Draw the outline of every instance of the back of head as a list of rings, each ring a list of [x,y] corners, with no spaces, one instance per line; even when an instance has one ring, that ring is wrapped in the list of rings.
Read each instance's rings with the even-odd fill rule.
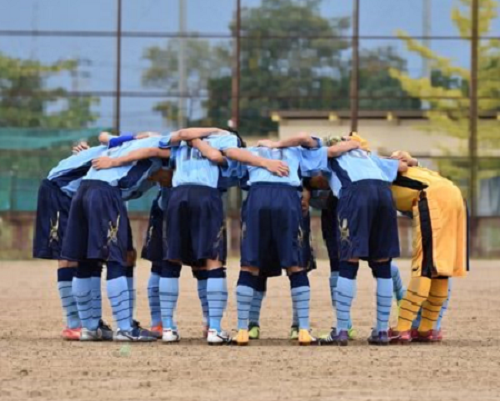
[[[231,133],[237,137],[240,145],[240,147],[245,148],[247,147],[246,143],[241,136],[238,131],[232,128],[225,128],[225,130]]]

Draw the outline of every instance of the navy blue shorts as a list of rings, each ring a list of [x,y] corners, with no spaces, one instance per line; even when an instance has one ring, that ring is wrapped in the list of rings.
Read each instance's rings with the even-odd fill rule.
[[[326,246],[330,263],[331,271],[338,271],[340,253],[339,242],[339,226],[337,212],[337,207],[338,199],[332,195],[328,199],[326,208],[321,210],[321,228],[324,242]]]
[[[38,196],[36,218],[33,245],[33,257],[45,259],[60,260],[63,240],[65,235],[69,212],[71,204],[71,198],[63,192],[60,189],[56,184],[45,178],[39,187]]]
[[[302,262],[301,267],[304,267],[308,272],[317,268],[315,253],[312,244],[311,226],[310,213],[308,212],[302,219],[302,231],[303,235],[302,246]]]
[[[338,205],[338,213],[341,253],[340,260],[344,261],[357,258],[368,260],[374,260],[398,257],[400,255],[398,234],[397,215],[389,184],[385,182],[376,180],[362,180],[351,184],[341,190]]]
[[[196,185],[182,185],[171,190],[165,217],[166,225],[166,260],[180,261],[185,265],[200,267],[205,265],[207,259],[219,260],[225,265],[227,252],[225,219],[220,191],[216,188]]]
[[[84,180],[74,197],[70,211],[67,229],[63,244],[62,254],[65,259],[78,261],[91,259],[116,262],[126,266],[127,256],[127,251],[133,248],[129,221],[127,211],[119,189],[99,180]]]
[[[153,201],[149,218],[149,223],[144,243],[141,254],[141,257],[152,262],[161,262],[163,259],[163,226],[164,214],[159,204],[161,200],[161,191],[157,198]]]
[[[276,269],[280,269],[303,265],[302,257],[303,253],[302,249],[304,241],[302,226],[302,215],[300,195],[297,188],[287,185],[258,183],[251,186],[248,196],[242,208],[241,266],[258,267],[265,275],[275,275]]]

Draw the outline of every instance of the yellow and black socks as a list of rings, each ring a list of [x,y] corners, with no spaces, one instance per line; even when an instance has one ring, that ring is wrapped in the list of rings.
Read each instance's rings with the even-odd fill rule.
[[[413,277],[411,280],[405,295],[400,304],[397,331],[408,331],[411,329],[412,323],[425,300],[428,298],[431,285],[431,279],[424,277]]]

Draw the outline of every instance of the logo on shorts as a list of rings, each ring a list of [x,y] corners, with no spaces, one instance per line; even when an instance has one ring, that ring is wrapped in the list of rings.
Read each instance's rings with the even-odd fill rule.
[[[304,243],[304,234],[302,229],[303,228],[299,226],[299,229],[297,238],[299,245],[299,247],[302,247]]]
[[[153,226],[150,226],[148,230],[146,242],[146,246],[149,246],[152,239],[154,230]]]
[[[56,218],[54,222],[51,218],[50,220],[51,228],[50,226],[49,241],[49,245],[53,242],[58,242],[59,240],[59,236],[58,232],[59,228],[59,223],[60,215],[59,210],[56,215]]]
[[[340,237],[342,242],[350,242],[350,232],[348,227],[348,223],[347,219],[343,219],[342,221],[339,220]]]
[[[226,225],[226,221],[224,220],[220,228],[215,241],[214,244],[214,249],[220,248],[219,247],[221,243],[223,239],[224,240],[226,236],[225,237]]]
[[[120,219],[120,215],[118,215],[116,222],[116,224],[114,224],[110,221],[107,235],[107,239],[108,245],[111,243],[117,244],[117,236],[119,228]]]

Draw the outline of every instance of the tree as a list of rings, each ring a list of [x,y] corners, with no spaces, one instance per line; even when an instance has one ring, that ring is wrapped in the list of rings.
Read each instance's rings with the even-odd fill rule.
[[[84,127],[95,121],[97,116],[91,110],[92,105],[97,100],[90,97],[70,97],[67,91],[61,87],[51,88],[47,87],[47,81],[51,78],[66,73],[73,73],[78,67],[78,62],[74,60],[61,61],[53,64],[45,65],[38,61],[17,59],[9,57],[0,53],[0,127],[25,127],[48,128],[79,128]],[[47,110],[53,105],[54,112]]]
[[[410,77],[407,73],[396,68],[390,69],[390,75],[399,81],[406,92],[416,98],[426,99],[430,109],[427,113],[430,124],[425,129],[430,132],[436,132],[445,133],[451,137],[465,140],[469,138],[469,102],[470,71],[466,68],[454,65],[450,59],[441,56],[419,42],[413,39],[406,33],[398,30],[398,35],[405,43],[409,50],[428,60],[432,72],[429,77],[415,78]],[[478,104],[479,114],[486,112],[500,109],[500,81],[498,77],[500,73],[500,41],[496,39],[483,39],[479,41],[478,54]],[[453,8],[451,17],[461,37],[465,39],[470,38],[472,26],[471,15],[472,0],[460,0],[462,6]],[[478,141],[481,150],[498,149],[500,142],[500,137],[498,133],[498,123],[489,123],[478,119]],[[479,8],[479,37],[490,33],[491,25],[497,16],[497,3],[492,0],[481,0]],[[443,174],[463,183],[467,176],[468,162],[447,162],[440,162],[440,169]],[[485,162],[483,167],[495,168],[498,172],[498,163]],[[461,151],[463,155],[467,155],[465,147]]]

